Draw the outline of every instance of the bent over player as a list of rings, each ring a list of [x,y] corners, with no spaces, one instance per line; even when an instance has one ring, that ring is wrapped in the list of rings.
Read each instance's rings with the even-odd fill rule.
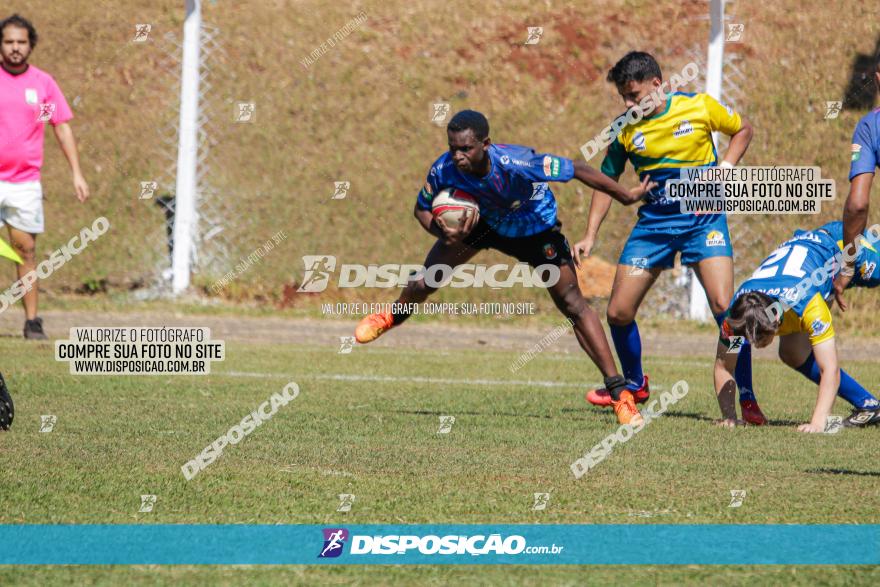
[[[467,262],[482,249],[493,248],[535,267],[548,263],[560,267],[559,280],[548,287],[549,294],[560,311],[571,320],[578,342],[603,374],[618,420],[622,423],[638,423],[641,419],[631,393],[625,391],[625,380],[618,372],[606,338],[597,315],[586,303],[580,291],[568,243],[561,231],[555,198],[547,182],[566,182],[575,178],[590,186],[601,189],[626,205],[639,200],[651,186],[646,175],[639,187],[629,191],[616,182],[582,162],[546,154],[536,154],[533,149],[521,146],[492,144],[489,135],[489,122],[480,112],[465,110],[456,114],[447,125],[449,151],[435,161],[417,198],[414,215],[425,230],[438,239],[423,262],[426,269],[439,265],[455,266]],[[445,188],[455,188],[471,194],[479,203],[479,220],[473,215],[467,216],[459,229],[452,229],[440,218],[435,219],[432,212],[432,198]],[[356,328],[355,336],[359,343],[369,343],[408,318],[410,314],[385,312],[366,316]],[[409,304],[422,302],[437,289],[429,286],[423,276],[410,280],[398,300],[398,307],[409,308]]]
[[[628,109],[638,107],[653,94],[659,94],[656,107],[637,123],[626,125],[610,145],[601,167],[603,173],[617,181],[629,161],[641,178],[650,175],[659,185],[649,191],[639,209],[638,219],[620,255],[607,312],[612,339],[625,377],[637,403],[647,401],[649,394],[648,378],[642,370],[640,333],[635,318],[642,301],[662,271],[673,267],[676,254],[681,253],[681,264],[692,266],[707,296],[712,313],[719,325],[733,293],[733,264],[731,243],[725,214],[682,214],[679,203],[666,198],[666,180],[679,178],[684,169],[718,166],[718,157],[711,132],[720,131],[732,138],[721,166],[735,166],[748,148],[753,129],[740,115],[708,95],[676,92],[665,95],[661,69],[649,53],[631,51],[613,66],[606,77],[613,83]],[[575,261],[590,254],[600,227],[611,205],[611,199],[599,190],[593,193],[585,237],[574,246]],[[744,413],[749,421],[763,421],[764,417],[751,393],[750,362],[744,362],[744,368],[737,373]],[[596,405],[609,405],[610,399],[605,388],[588,392],[587,400]],[[741,353],[745,359],[751,352],[747,346]]]
[[[714,370],[715,387],[724,424],[733,425],[737,423],[733,394],[736,386],[731,373],[737,362],[738,341],[733,337],[743,337],[759,349],[768,346],[776,335],[780,336],[779,357],[785,363],[819,385],[818,399],[810,422],[799,427],[801,432],[824,432],[835,396],[839,395],[854,406],[852,414],[844,420],[844,425],[856,427],[880,422],[880,402],[848,374],[839,367],[831,315],[826,300],[831,297],[833,273],[839,269],[843,234],[842,222],[832,222],[812,231],[799,231],[770,254],[736,293],[722,325]],[[870,287],[878,286],[878,280],[873,278],[880,255],[865,238],[859,278],[850,285]],[[864,257],[870,253],[874,255],[873,260]]]

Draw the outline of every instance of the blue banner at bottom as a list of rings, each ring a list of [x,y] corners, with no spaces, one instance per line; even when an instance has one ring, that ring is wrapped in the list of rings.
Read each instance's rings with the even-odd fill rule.
[[[306,525],[0,525],[0,564],[99,564],[103,565],[158,564],[496,564],[685,565],[784,564],[789,565],[880,564],[880,525],[356,525],[334,526]]]

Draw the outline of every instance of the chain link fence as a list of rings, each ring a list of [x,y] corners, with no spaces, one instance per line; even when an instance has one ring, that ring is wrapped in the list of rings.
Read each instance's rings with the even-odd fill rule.
[[[577,147],[615,115],[620,104],[603,79],[608,65],[634,46],[612,35],[616,25],[612,11],[581,22],[587,36],[565,28],[575,12],[545,17],[544,27],[506,25],[487,37],[479,52],[453,43],[441,49],[422,45],[393,14],[366,10],[362,23],[339,35],[355,15],[336,7],[317,30],[294,37],[281,35],[278,51],[261,50],[260,56],[278,55],[286,66],[277,73],[246,54],[219,26],[205,25],[202,32],[203,68],[200,103],[199,164],[193,286],[204,294],[285,303],[296,298],[295,291],[304,276],[303,255],[332,254],[344,263],[421,263],[429,243],[409,214],[431,162],[444,150],[443,126],[432,120],[432,104],[447,103],[451,112],[467,107],[481,109],[490,117],[495,141],[534,145],[536,149],[577,157]],[[147,240],[153,257],[142,266],[150,294],[168,294],[178,114],[169,110],[159,131],[162,141],[152,167],[162,166],[155,199],[159,209]],[[735,284],[744,280],[766,254],[796,228],[808,228],[830,217],[733,215],[728,218],[735,255]],[[684,91],[704,91],[709,4],[690,3],[667,35],[675,41],[657,45],[654,52],[667,74],[679,70],[690,61],[697,63],[701,76]],[[678,267],[661,275],[642,307],[641,315],[688,317],[690,270]],[[753,120],[748,72],[754,58],[731,43],[725,59],[722,100]],[[634,222],[632,212],[614,209],[601,230],[597,254],[613,265]],[[579,186],[555,188],[569,239],[577,240],[586,220],[589,193]],[[173,97],[179,93],[180,45],[171,32],[154,49],[163,55],[162,91]],[[279,230],[292,237],[254,264],[246,262]],[[344,300],[353,296],[387,298],[390,292],[353,292],[330,289],[324,295]],[[729,2],[725,24],[751,26]],[[753,144],[743,164],[766,160],[766,153]],[[580,86],[575,94],[560,82],[569,70]],[[499,297],[534,299],[534,292],[492,292]],[[598,99],[579,114],[584,93]],[[607,39],[612,47],[599,47],[588,34]],[[523,94],[497,93],[496,87],[518,88]],[[265,22],[267,30],[278,36],[280,24]],[[721,135],[717,149],[723,156],[727,139]],[[386,45],[381,53],[374,51],[380,38]],[[212,287],[229,272],[222,288]],[[600,155],[589,163],[599,166]]]

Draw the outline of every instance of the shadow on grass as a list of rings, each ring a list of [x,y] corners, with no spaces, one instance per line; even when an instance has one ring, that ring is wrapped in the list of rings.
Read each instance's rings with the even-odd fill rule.
[[[845,475],[868,476],[880,477],[880,471],[856,471],[844,469],[816,468],[818,469],[808,469],[803,472],[809,473],[826,474]]]
[[[663,417],[680,418],[686,418],[713,423],[719,418],[715,417],[708,417],[702,414],[682,412],[668,412],[663,415]],[[773,427],[789,427],[796,426],[802,423],[802,422],[790,420],[768,420],[768,423],[764,426]],[[746,425],[749,427],[757,427],[753,425]]]
[[[673,412],[665,412],[660,418],[674,417],[687,418],[695,420],[710,422],[714,421],[714,419],[698,413]],[[613,413],[610,407],[606,408],[597,407],[595,408],[585,407],[587,408],[563,408],[561,412],[573,412],[575,413],[588,411],[589,412],[602,412]]]
[[[558,413],[548,414],[531,414],[525,413],[493,412],[462,411],[454,410],[438,411],[432,410],[390,410],[391,413],[409,414],[416,415],[441,416],[451,415],[460,416],[500,416],[521,417],[545,419],[551,419],[558,416]],[[569,410],[562,411],[577,412],[581,410]],[[584,418],[574,418],[583,420]]]
[[[462,411],[455,411],[454,416],[492,416],[521,417],[543,419],[551,419],[559,416],[559,413],[539,414],[504,412]],[[592,407],[586,406],[581,408],[562,408],[560,412],[569,416],[592,414],[607,415],[613,415],[610,408]],[[717,418],[691,412],[666,412],[660,418],[678,418],[689,419],[713,424]],[[422,410],[390,410],[391,413],[434,416],[443,416],[448,415],[450,411]],[[766,426],[773,427],[794,427],[802,422],[787,420],[770,420]],[[572,420],[587,420],[583,417],[573,417]]]
[[[862,111],[873,108],[875,102],[877,91],[874,79],[877,60],[880,55],[880,37],[878,37],[873,54],[857,53],[852,62],[850,72],[850,78],[844,93],[844,97],[842,105],[842,109]]]
[[[685,412],[671,411],[663,414],[660,418],[677,418],[690,419],[703,422],[713,423],[719,418],[715,417],[710,417],[703,414],[691,412]],[[773,427],[787,427],[796,426],[803,422],[789,420],[769,420],[766,426]],[[568,408],[563,408],[562,412],[577,412],[583,410]]]

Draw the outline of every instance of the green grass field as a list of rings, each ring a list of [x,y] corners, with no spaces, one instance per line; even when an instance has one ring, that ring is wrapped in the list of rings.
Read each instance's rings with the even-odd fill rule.
[[[338,354],[339,321],[322,332],[322,302],[388,302],[388,290],[330,289],[320,295],[294,295],[305,270],[301,256],[327,253],[351,264],[420,263],[432,242],[410,215],[431,162],[447,148],[443,129],[429,121],[433,103],[448,102],[452,109],[483,110],[491,119],[493,139],[580,159],[579,148],[622,110],[604,72],[627,50],[654,52],[667,75],[707,52],[707,1],[492,0],[441,5],[428,0],[363,0],[357,4],[304,0],[202,2],[206,25],[217,28],[216,49],[205,66],[205,138],[211,144],[201,172],[215,191],[205,189],[203,218],[217,218],[219,252],[201,250],[190,297],[171,304],[147,289],[168,264],[164,215],[154,201],[139,198],[142,180],[172,191],[177,64],[184,3],[179,0],[10,0],[6,12],[21,12],[37,25],[41,41],[30,62],[55,76],[76,113],[73,122],[84,173],[94,196],[85,205],[74,204],[66,161],[48,136],[44,177],[47,234],[39,238],[38,261],[97,217],[107,216],[113,228],[71,265],[41,283],[41,309],[73,315],[80,325],[99,325],[106,318],[154,324],[187,318],[190,324],[225,326],[228,358],[209,376],[70,376],[67,363],[55,362],[52,344],[25,344],[7,334],[22,328],[18,307],[0,316],[0,366],[17,402],[13,431],[0,434],[0,524],[601,523],[602,524],[880,523],[880,428],[806,437],[795,426],[809,419],[816,387],[778,362],[758,360],[754,380],[765,413],[773,426],[725,430],[712,425],[717,414],[709,360],[715,326],[679,322],[665,315],[657,289],[645,300],[639,325],[677,347],[645,355],[655,390],[670,389],[677,380],[688,382],[690,394],[589,473],[576,480],[569,465],[616,428],[614,416],[584,403],[584,391],[600,374],[580,352],[561,352],[562,340],[514,374],[507,367],[560,321],[547,296],[520,287],[478,301],[473,291],[441,291],[434,301],[535,302],[538,316],[420,317],[422,327],[434,329],[434,339],[414,340],[420,335],[415,325],[350,354]],[[837,198],[819,216],[732,216],[738,284],[775,245],[797,228],[812,228],[842,215],[853,127],[868,108],[845,109],[838,118],[825,120],[825,103],[845,98],[855,62],[877,51],[878,3],[728,2],[728,22],[744,24],[744,39],[726,47],[743,77],[731,77],[743,92],[735,105],[756,128],[744,165],[816,165],[837,182]],[[250,567],[250,566],[0,567],[0,584],[852,585],[879,583],[878,567]],[[302,395],[192,480],[186,481],[180,467],[289,381],[298,382]],[[876,291],[852,292],[847,314],[835,313],[835,329],[860,356],[876,357],[880,315]],[[585,232],[591,192],[576,182],[555,188],[559,214],[569,240]],[[636,209],[613,205],[594,250],[596,257],[614,262],[635,220]],[[209,287],[276,232],[291,235],[266,259],[217,293]],[[367,20],[307,69],[300,62],[360,12]],[[844,367],[875,392],[880,363],[844,360]],[[258,118],[251,125],[232,122],[235,101],[254,101]],[[308,322],[313,336],[277,335],[287,321]],[[152,26],[150,42],[132,43],[136,22]],[[524,45],[527,26],[547,29],[539,45]],[[340,492],[356,495],[351,512],[337,513]],[[551,493],[546,511],[533,511],[533,493]],[[351,181],[349,196],[331,200],[336,181]],[[157,495],[154,511],[139,514],[142,494]],[[441,415],[457,418],[449,434],[438,434]],[[53,432],[40,432],[42,415],[58,416]],[[729,507],[732,489],[747,492],[741,507]],[[467,328],[482,328],[483,347],[468,339]],[[50,335],[66,333],[54,316],[46,324]],[[480,264],[507,260],[498,253],[481,253]]]
[[[613,414],[586,405],[582,390],[600,376],[584,357],[547,350],[513,375],[508,368],[519,353],[487,349],[477,353],[449,348],[433,352],[391,347],[354,347],[352,354],[339,354],[336,346],[227,343],[228,358],[207,377],[71,376],[66,364],[54,362],[53,346],[0,339],[5,375],[16,400],[14,431],[0,436],[0,523],[257,523],[261,524],[402,523],[877,523],[880,519],[876,450],[880,429],[847,430],[837,435],[801,436],[793,427],[809,417],[816,388],[780,364],[759,360],[754,379],[771,427],[722,430],[711,423],[717,413],[708,358],[647,357],[646,368],[658,390],[684,379],[690,387],[688,396],[578,481],[568,465],[617,427]],[[798,582],[805,584],[850,584],[877,581],[878,569],[829,567],[546,568],[506,567],[432,568],[152,567],[0,567],[0,583],[170,584],[391,583],[466,581],[479,584],[613,584],[622,579],[635,584]],[[189,482],[179,468],[290,380],[299,383],[301,395]],[[880,371],[876,363],[847,362],[847,369],[863,382],[876,382]],[[535,491],[552,494],[546,511],[531,511]],[[351,512],[337,513],[340,492],[356,495]],[[157,495],[154,512],[138,513],[142,493]],[[450,434],[438,434],[440,415],[456,416]],[[53,432],[39,432],[42,414],[58,416]],[[733,489],[748,492],[741,508],[728,507]],[[839,401],[834,412],[843,416],[849,410]]]

